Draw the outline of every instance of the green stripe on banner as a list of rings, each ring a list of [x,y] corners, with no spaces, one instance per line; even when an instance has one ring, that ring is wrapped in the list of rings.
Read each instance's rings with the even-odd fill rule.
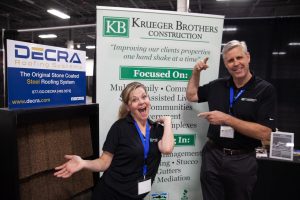
[[[195,146],[195,134],[174,134],[175,144],[175,146]]]
[[[122,80],[142,80],[163,81],[188,81],[192,73],[192,69],[173,68],[163,67],[155,67],[135,66],[120,66],[119,75],[119,79]]]

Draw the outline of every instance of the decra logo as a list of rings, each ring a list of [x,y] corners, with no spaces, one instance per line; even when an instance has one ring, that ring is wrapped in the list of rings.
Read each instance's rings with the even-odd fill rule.
[[[81,60],[76,52],[72,53],[65,51],[53,49],[46,49],[38,47],[32,47],[31,50],[28,46],[15,44],[15,58],[30,59],[34,60],[49,61],[55,61],[57,62],[64,61],[68,63],[81,64]]]

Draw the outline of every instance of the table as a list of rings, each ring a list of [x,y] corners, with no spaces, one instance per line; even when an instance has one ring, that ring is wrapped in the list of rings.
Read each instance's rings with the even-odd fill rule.
[[[276,159],[266,158],[258,158],[258,164],[259,168],[258,171],[258,180],[254,191],[254,195],[253,200],[300,200],[300,156],[295,156],[293,161],[288,161]]]

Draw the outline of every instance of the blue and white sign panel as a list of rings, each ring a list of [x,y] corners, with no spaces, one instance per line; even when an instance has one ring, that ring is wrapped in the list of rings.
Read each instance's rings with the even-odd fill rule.
[[[8,88],[8,105],[9,109],[20,108],[45,107],[72,104],[82,104],[86,102],[86,84],[85,67],[86,53],[82,51],[37,44],[11,40],[7,40],[7,64],[8,68],[7,72]]]

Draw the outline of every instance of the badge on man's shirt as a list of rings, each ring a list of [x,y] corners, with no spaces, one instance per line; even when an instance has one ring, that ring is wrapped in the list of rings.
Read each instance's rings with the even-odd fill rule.
[[[145,180],[138,182],[138,195],[146,193],[151,191],[151,179],[146,179],[148,180]]]
[[[220,137],[227,138],[234,138],[234,129],[232,127],[228,126],[221,126],[220,129]]]

